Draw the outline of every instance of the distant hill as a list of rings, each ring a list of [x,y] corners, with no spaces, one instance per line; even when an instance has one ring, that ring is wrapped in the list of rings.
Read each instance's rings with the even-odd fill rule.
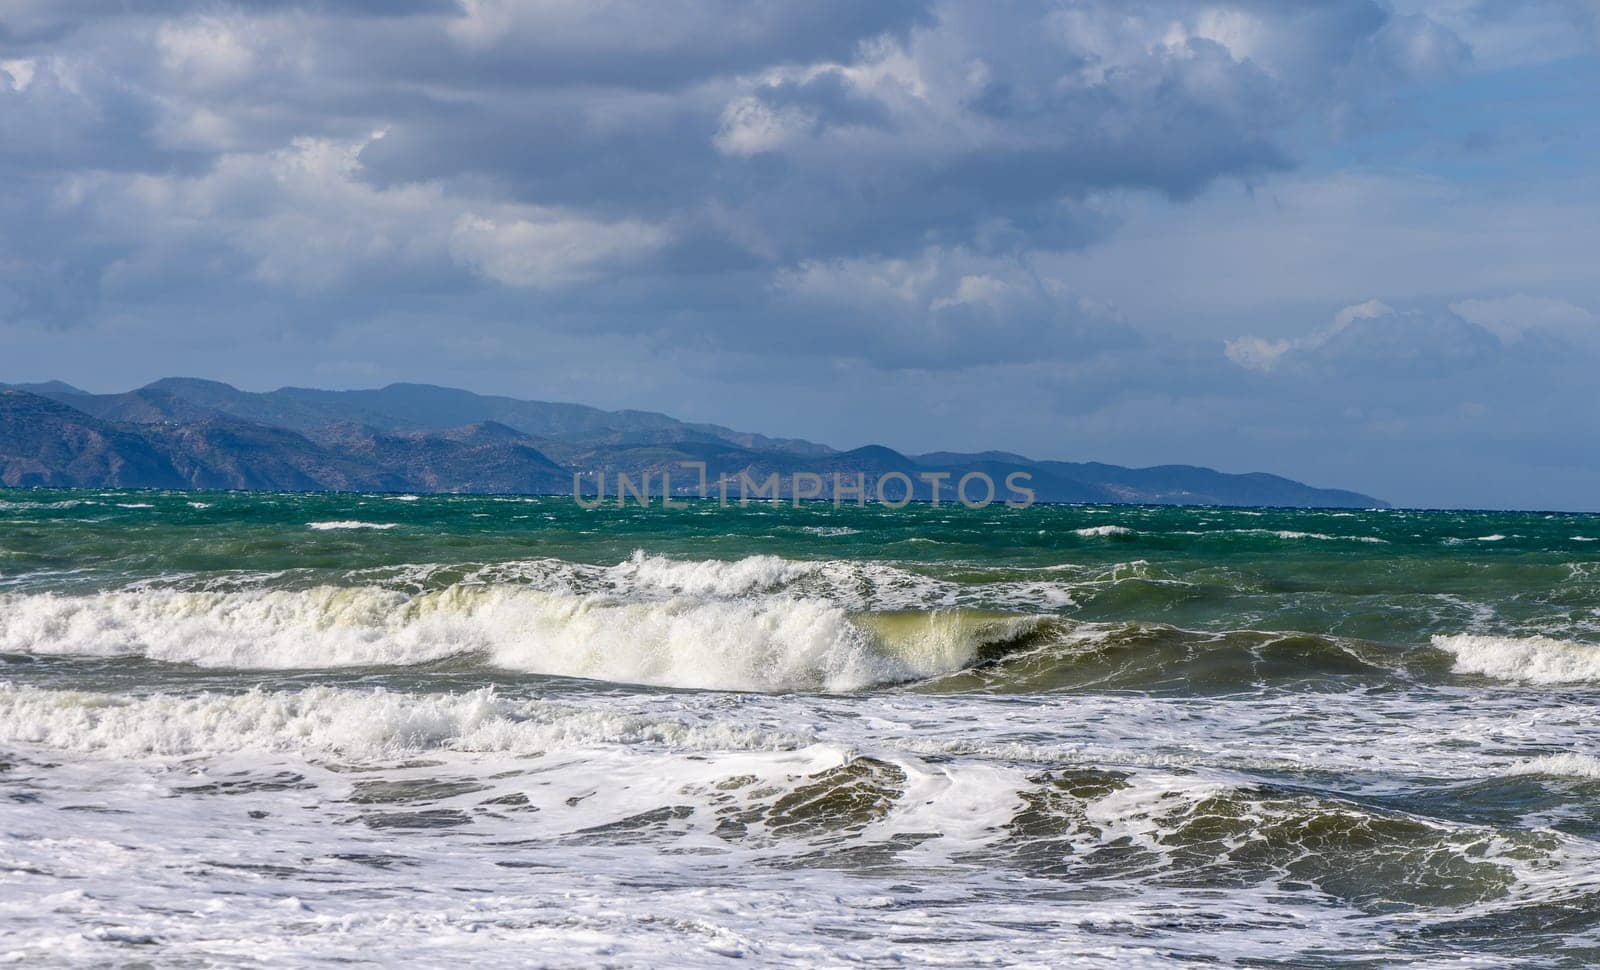
[[[58,382],[19,388],[50,396],[100,418],[149,422],[191,420],[196,407],[243,420],[305,432],[340,423],[353,423],[388,431],[434,430],[485,422],[500,423],[532,436],[579,438],[620,433],[654,433],[667,436],[713,438],[751,449],[807,455],[825,455],[834,449],[808,442],[738,433],[719,426],[685,423],[662,414],[640,411],[607,411],[582,405],[519,400],[424,384],[392,384],[376,390],[330,391],[288,387],[265,393],[245,392],[221,382],[188,378],[166,378],[124,394],[92,395]]]
[[[607,411],[581,405],[518,400],[429,385],[397,384],[374,390],[336,391],[293,388],[255,394],[215,381],[170,377],[122,394],[91,394],[62,382],[0,387],[0,484],[100,487],[223,488],[302,490],[381,490],[571,494],[575,473],[591,493],[603,475],[613,496],[618,473],[638,482],[647,475],[658,496],[668,475],[674,495],[699,494],[700,478],[681,463],[703,462],[713,495],[719,478],[763,483],[777,474],[786,498],[793,475],[810,473],[823,479],[819,497],[830,498],[835,474],[843,484],[863,478],[871,495],[883,479],[887,493],[899,498],[908,479],[915,499],[938,497],[952,501],[961,476],[980,471],[997,484],[1003,501],[1007,476],[1021,474],[1040,502],[1372,507],[1385,504],[1361,493],[1315,487],[1265,473],[1233,474],[1182,464],[1139,469],[1089,462],[1041,461],[1006,452],[905,454],[877,445],[842,452],[817,443],[742,432],[644,411]],[[976,482],[968,494],[981,498],[984,490]]]

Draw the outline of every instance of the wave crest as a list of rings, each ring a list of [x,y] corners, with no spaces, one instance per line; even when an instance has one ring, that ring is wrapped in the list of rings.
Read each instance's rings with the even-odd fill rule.
[[[134,697],[0,684],[0,740],[127,757],[210,755],[243,749],[330,753],[352,758],[385,758],[433,750],[526,754],[605,743],[665,743],[678,750],[790,750],[811,743],[809,738],[718,721],[659,719],[549,702],[509,699],[487,688],[461,694],[415,694],[318,686],[291,692],[250,691],[240,694],[159,695]]]
[[[1600,681],[1600,645],[1589,644],[1540,636],[1520,638],[1464,634],[1435,636],[1431,640],[1435,647],[1455,655],[1454,672],[1484,675],[1495,679],[1540,684],[1555,684]]]
[[[1022,636],[1042,620],[969,611],[941,611],[900,615],[856,615],[823,600],[777,597],[748,600],[705,600],[676,596],[664,600],[637,602],[500,585],[459,584],[415,595],[371,586],[231,591],[141,590],[78,596],[39,594],[0,598],[0,650],[31,654],[129,656],[216,668],[283,669],[413,665],[468,655],[505,670],[672,687],[761,691],[847,691],[945,674],[976,662],[986,645]]]

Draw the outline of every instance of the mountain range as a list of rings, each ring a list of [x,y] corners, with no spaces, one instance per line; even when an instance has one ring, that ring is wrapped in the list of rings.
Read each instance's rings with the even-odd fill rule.
[[[683,462],[704,462],[713,490],[719,476],[763,482],[776,473],[787,496],[794,475],[810,473],[823,479],[821,498],[831,497],[835,473],[847,484],[863,475],[871,495],[879,478],[899,474],[914,483],[914,498],[933,499],[933,486],[921,476],[948,474],[939,498],[953,500],[953,483],[969,472],[983,472],[999,485],[1014,473],[1025,473],[1038,501],[1367,508],[1386,504],[1357,492],[1313,487],[1268,473],[1230,474],[1188,464],[1133,468],[1090,462],[1041,461],[1006,452],[904,454],[876,444],[843,452],[814,442],[735,431],[718,425],[687,423],[653,411],[608,411],[576,404],[528,401],[423,384],[392,384],[379,389],[335,391],[288,387],[269,392],[247,392],[217,381],[169,377],[124,393],[93,394],[61,382],[0,385],[0,483],[7,486],[128,487],[195,489],[332,490],[572,494],[575,474],[589,495],[602,480],[613,497],[617,474],[649,480],[652,493],[660,496],[665,473],[675,495],[699,494],[699,474],[684,470]]]

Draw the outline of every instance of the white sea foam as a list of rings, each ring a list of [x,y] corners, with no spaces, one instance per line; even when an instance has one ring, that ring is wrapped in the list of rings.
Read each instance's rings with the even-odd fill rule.
[[[337,520],[335,521],[321,521],[306,523],[309,528],[320,531],[349,530],[384,530],[396,528],[399,523],[377,523],[354,520]]]
[[[317,686],[294,692],[251,691],[239,694],[157,695],[142,697],[44,689],[0,683],[0,739],[124,757],[215,755],[244,750],[331,753],[354,759],[391,757],[433,750],[488,751],[524,754],[605,743],[661,743],[675,750],[779,750],[801,747],[811,739],[793,732],[764,730],[731,722],[647,717],[595,707],[504,698],[487,688],[461,694],[414,694]]]
[[[1600,645],[1543,637],[1520,638],[1477,635],[1434,636],[1432,643],[1437,647],[1456,655],[1455,672],[1474,673],[1504,680],[1543,684],[1576,683],[1600,680]]]
[[[1368,536],[1338,535],[1322,533],[1288,530],[1246,529],[1236,529],[1231,531],[1237,534],[1271,535],[1283,539],[1305,539],[1323,541],[1350,541],[1374,544],[1382,544],[1387,541],[1377,537]]]
[[[840,537],[861,534],[862,530],[840,526],[829,527],[819,526],[807,526],[800,528],[801,532],[822,537]]]
[[[993,619],[962,613],[915,614],[902,621],[882,616],[852,617],[845,610],[822,600],[772,597],[748,601],[675,598],[629,603],[603,596],[556,593],[505,585],[458,585],[414,595],[376,587],[329,587],[221,592],[162,590],[121,591],[82,596],[39,594],[0,597],[0,650],[19,653],[103,656],[129,655],[216,668],[283,669],[410,665],[471,654],[501,668],[542,674],[678,687],[765,691],[839,691],[926,678],[968,666],[986,641],[1014,638],[1035,618]]]
[[[1558,754],[1541,756],[1515,766],[1507,772],[1511,775],[1544,775],[1585,779],[1600,779],[1600,758],[1590,755],[1569,752]]]
[[[948,608],[971,606],[1040,609],[1072,604],[1071,586],[1051,583],[959,584],[880,562],[839,560],[794,560],[762,555],[735,560],[680,560],[638,552],[611,567],[544,559],[495,563],[475,569],[467,577],[471,582],[512,583],[565,592],[599,592],[631,599],[683,596],[711,599],[737,599],[768,595],[784,595],[820,598],[852,611],[875,611]],[[387,575],[420,583],[447,566],[439,564],[418,564],[401,568],[405,576],[388,569]],[[361,581],[383,580],[386,570],[351,572],[350,578]],[[1029,589],[1039,596],[1027,600]]]
[[[1101,537],[1130,534],[1134,531],[1129,528],[1118,525],[1101,525],[1076,529],[1072,532],[1078,536],[1089,537]]]
[[[698,596],[732,597],[777,590],[803,577],[815,574],[820,567],[814,563],[790,560],[775,556],[753,556],[733,561],[682,561],[636,552],[631,558],[607,570],[608,578],[615,587],[648,588]]]

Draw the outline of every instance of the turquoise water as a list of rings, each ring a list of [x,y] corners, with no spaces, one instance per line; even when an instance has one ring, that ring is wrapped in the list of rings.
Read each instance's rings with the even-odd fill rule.
[[[0,491],[0,783],[12,798],[0,844],[0,918],[8,951],[35,963],[445,962],[460,944],[481,964],[844,963],[1281,962],[1298,966],[1585,965],[1600,957],[1600,727],[1600,517],[1556,514],[1109,507],[836,509],[826,504],[583,509],[565,498],[46,491]]]

